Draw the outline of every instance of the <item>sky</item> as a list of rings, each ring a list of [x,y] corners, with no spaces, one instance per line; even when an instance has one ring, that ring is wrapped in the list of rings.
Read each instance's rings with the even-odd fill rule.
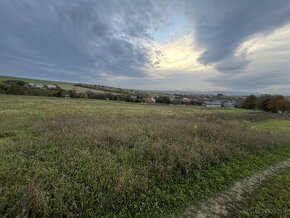
[[[151,90],[217,91],[225,91],[278,94],[290,95],[290,1],[286,0],[162,0],[55,0],[0,0],[0,75],[5,75],[62,81],[79,82],[106,85],[124,88]]]

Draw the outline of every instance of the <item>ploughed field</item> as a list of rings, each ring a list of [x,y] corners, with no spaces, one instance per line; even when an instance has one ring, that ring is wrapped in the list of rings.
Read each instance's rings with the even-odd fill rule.
[[[96,100],[0,95],[0,215],[5,217],[26,216],[75,216],[86,217],[90,216],[151,217],[165,216],[180,211],[193,204],[226,188],[235,182],[260,170],[290,157],[290,148],[289,119],[284,115],[261,112],[255,112],[239,109],[212,109],[189,106],[172,106],[141,104]]]

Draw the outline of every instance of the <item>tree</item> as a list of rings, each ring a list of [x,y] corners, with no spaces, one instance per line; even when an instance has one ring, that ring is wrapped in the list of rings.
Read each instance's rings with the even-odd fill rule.
[[[247,109],[255,109],[256,105],[256,100],[257,100],[256,96],[252,95],[251,95],[247,97],[246,97],[242,103],[241,107]]]
[[[161,96],[159,97],[158,97],[156,101],[157,103],[170,104],[170,98],[167,96]]]
[[[82,93],[80,96],[80,98],[88,98],[88,94],[86,93]]]
[[[284,112],[290,110],[290,102],[281,95],[277,95],[279,96],[274,97],[272,100],[268,102],[267,107],[269,110],[275,113],[278,113],[276,112],[280,111]]]
[[[290,102],[286,99],[285,98],[280,100],[277,102],[277,104],[278,110],[283,112],[290,111]]]
[[[24,81],[20,80],[8,80],[4,81],[4,83],[14,85],[24,86],[26,83]]]
[[[271,101],[271,97],[269,96],[265,97],[263,97],[257,98],[256,103],[256,109],[262,110],[265,111],[269,111],[268,107],[267,106],[269,101]]]
[[[3,94],[7,93],[7,92],[11,86],[5,83],[0,82],[0,94]]]
[[[69,90],[69,94],[71,98],[77,98],[77,94],[74,88],[73,90]]]

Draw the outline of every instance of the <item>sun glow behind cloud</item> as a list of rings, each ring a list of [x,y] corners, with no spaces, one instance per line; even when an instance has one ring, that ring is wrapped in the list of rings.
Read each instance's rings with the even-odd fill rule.
[[[165,43],[155,45],[152,50],[151,55],[152,62],[154,63],[154,67],[150,71],[150,75],[157,78],[169,76],[173,72],[183,72],[194,73],[194,71],[199,71],[207,69],[208,67],[201,64],[197,61],[198,57],[202,54],[203,50],[199,48],[195,43],[194,39],[193,34],[188,34],[181,37],[173,41]]]
[[[41,2],[36,0],[20,1],[16,0],[0,1],[0,74],[15,76],[79,82],[86,82],[117,86],[121,86],[125,88],[197,90],[243,90],[259,92],[280,90],[280,93],[289,94],[290,68],[289,62],[290,56],[290,2],[283,0],[247,0],[231,2],[227,0],[213,1],[202,1],[172,0],[156,1],[152,0],[142,1],[125,0],[121,2],[117,1],[77,1],[73,4],[65,4],[70,0]]]

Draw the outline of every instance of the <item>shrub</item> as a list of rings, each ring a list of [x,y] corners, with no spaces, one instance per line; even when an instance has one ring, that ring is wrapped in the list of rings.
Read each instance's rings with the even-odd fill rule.
[[[255,109],[256,104],[256,100],[257,100],[256,96],[252,95],[251,95],[247,97],[246,97],[242,103],[241,107],[247,109]]]
[[[27,83],[21,80],[7,80],[5,81],[4,82],[4,83],[14,85],[18,85],[23,86]]]
[[[256,109],[262,110],[265,111],[269,111],[268,107],[267,106],[269,101],[271,101],[271,97],[259,97],[261,98],[257,98],[256,103]]]
[[[267,103],[267,108],[271,111],[277,113],[279,111],[286,112],[284,111],[289,111],[290,109],[290,102],[282,96],[280,95],[275,97],[272,100]]]
[[[158,97],[156,101],[157,103],[170,104],[170,98],[167,96],[161,96],[159,97]]]
[[[80,96],[80,98],[88,98],[88,94],[86,93],[82,93]]]
[[[0,83],[0,94],[6,94],[9,89],[11,86],[5,83],[1,82]]]

